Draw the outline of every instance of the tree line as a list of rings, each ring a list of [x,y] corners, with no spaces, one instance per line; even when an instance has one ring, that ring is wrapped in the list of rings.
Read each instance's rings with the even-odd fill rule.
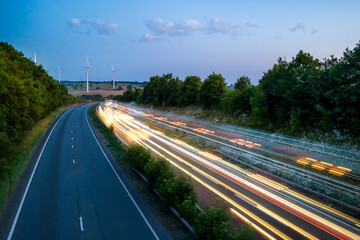
[[[22,138],[26,131],[31,129],[37,121],[45,117],[53,110],[67,102],[72,101],[76,101],[74,97],[68,95],[66,87],[60,84],[44,70],[42,66],[38,66],[32,61],[24,56],[22,52],[18,51],[6,42],[0,42],[0,176],[7,167],[6,157],[9,145],[18,143]]]
[[[234,90],[227,89],[225,78],[221,74],[211,73],[203,82],[198,76],[188,76],[182,81],[171,74],[151,77],[149,82],[143,89],[129,90],[114,98],[120,101],[135,101],[140,104],[149,104],[157,106],[171,106],[184,107],[192,105],[199,106],[208,109],[219,109],[225,113],[240,117],[247,117],[249,126],[257,128],[270,130],[279,127],[286,127],[295,133],[301,129],[319,129],[325,131],[337,130],[341,132],[356,135],[360,135],[360,113],[359,109],[360,103],[360,42],[352,49],[346,49],[342,57],[338,58],[331,56],[320,61],[302,50],[289,61],[280,57],[272,68],[265,72],[257,85],[253,85],[248,77],[244,76],[237,79]]]

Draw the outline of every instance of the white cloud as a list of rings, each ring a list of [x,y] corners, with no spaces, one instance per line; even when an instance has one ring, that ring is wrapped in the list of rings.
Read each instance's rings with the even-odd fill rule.
[[[184,31],[193,31],[200,30],[201,26],[200,22],[196,20],[189,19],[187,20],[180,22],[182,23],[177,24],[178,29],[180,29]]]
[[[201,25],[199,21],[191,19],[185,20],[181,22],[177,23],[174,23],[170,21],[165,21],[159,18],[158,19],[154,19],[146,21],[145,25],[149,30],[153,32],[153,34],[149,34],[149,33],[146,34],[139,40],[144,41],[152,41],[157,40],[155,41],[161,40],[160,36],[168,36],[172,37],[177,36],[183,36],[188,35],[193,32],[197,31],[201,29]]]
[[[76,33],[90,35],[94,33],[102,35],[111,35],[117,32],[119,28],[119,25],[115,22],[108,22],[106,23],[100,19],[98,19],[94,20],[90,18],[86,18],[85,20],[81,21],[77,18],[71,18],[68,22],[70,28],[76,32]]]
[[[148,29],[156,33],[157,34],[162,34],[171,33],[175,31],[174,24],[171,22],[167,22],[161,19],[154,19],[146,22],[146,27],[147,25]]]
[[[225,34],[230,32],[231,28],[228,24],[224,22],[220,19],[216,17],[209,19],[208,24],[206,28],[206,32],[210,34],[215,33],[221,33]]]
[[[145,33],[141,39],[140,40],[140,41],[147,42],[155,42],[160,40],[158,37],[153,35],[154,34],[149,33]]]
[[[69,27],[75,28],[80,27],[80,20],[77,18],[71,18],[68,22]]]
[[[94,27],[96,30],[98,34],[110,35],[116,33],[119,27],[117,23],[113,22],[105,23],[101,20],[100,19],[96,19],[95,24],[94,22]]]
[[[194,32],[200,32],[208,34],[213,34],[220,33],[230,35],[235,37],[244,35],[242,28],[238,26],[228,24],[218,18],[214,17],[209,19],[205,25],[198,21],[193,19],[189,19],[181,21],[176,23],[169,21],[165,21],[159,18],[146,21],[145,25],[152,33],[148,33],[143,36],[139,41],[158,41],[163,39],[166,37],[170,37],[185,36],[189,35]],[[249,28],[257,28],[259,27],[255,24],[247,22],[245,25]]]
[[[297,23],[294,27],[289,28],[289,31],[293,32],[304,31],[305,29],[305,25],[301,23]]]

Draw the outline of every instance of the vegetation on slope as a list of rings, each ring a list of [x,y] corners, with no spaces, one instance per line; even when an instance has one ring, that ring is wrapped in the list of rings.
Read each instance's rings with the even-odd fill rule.
[[[22,171],[14,169],[20,159],[17,154],[24,154],[15,149],[22,149],[27,152],[29,146],[38,141],[30,140],[24,140],[26,135],[34,135],[35,140],[43,135],[32,132],[32,128],[42,119],[46,118],[52,111],[65,104],[76,102],[78,100],[72,96],[68,95],[66,87],[61,85],[55,80],[40,66],[36,66],[34,62],[27,58],[21,53],[5,42],[0,42],[0,177],[1,185],[8,181],[15,181]],[[6,200],[11,188],[6,187],[1,190],[1,194]],[[47,125],[44,125],[42,129],[35,130],[42,133]],[[4,201],[2,198],[1,204],[2,206]],[[19,168],[23,170],[23,166]],[[10,186],[6,183],[5,185]]]

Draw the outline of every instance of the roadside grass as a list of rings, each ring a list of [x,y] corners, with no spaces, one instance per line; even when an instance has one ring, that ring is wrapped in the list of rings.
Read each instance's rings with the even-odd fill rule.
[[[56,119],[64,112],[70,108],[75,105],[68,105],[59,108],[50,113],[46,118],[40,120],[31,130],[27,131],[22,140],[22,141],[16,144],[8,146],[9,153],[6,157],[6,161],[9,164],[4,175],[0,179],[0,216],[18,180],[35,150],[37,146],[47,130]]]
[[[105,144],[119,165],[129,178],[136,188],[137,190],[149,204],[154,213],[158,216],[163,225],[169,232],[171,236],[175,239],[185,240],[194,238],[192,236],[179,221],[178,219],[169,212],[168,208],[153,192],[150,186],[144,183],[143,179],[139,178],[139,176],[130,170],[132,166],[126,157],[126,148],[116,137],[111,131],[110,129],[106,127],[96,115],[95,110],[96,105],[90,107],[89,110],[90,121],[99,133],[102,140]]]

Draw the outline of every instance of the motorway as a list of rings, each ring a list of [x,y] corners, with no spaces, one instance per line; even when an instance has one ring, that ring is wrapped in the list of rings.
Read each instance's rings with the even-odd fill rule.
[[[72,108],[63,114],[54,125],[33,165],[29,171],[28,177],[23,178],[19,184],[23,186],[22,191],[14,193],[19,197],[13,197],[14,201],[9,203],[4,212],[0,222],[0,239],[137,239],[172,239],[145,202],[134,189],[118,167],[113,165],[113,161],[96,138],[88,120],[87,111],[91,103]]]
[[[180,140],[165,136],[162,132],[152,129],[141,121],[144,112],[129,109],[116,103],[107,102],[97,108],[98,115],[106,125],[113,124],[115,133],[125,144],[130,145],[134,143],[140,144],[166,159],[175,167],[228,203],[230,207],[230,211],[242,221],[247,223],[266,238],[271,239],[360,239],[360,221],[300,194],[279,183],[277,183],[258,174],[254,174],[223,160],[219,157],[191,146]],[[204,132],[208,130],[199,128],[195,131]],[[180,122],[172,122],[176,125],[185,124]]]

